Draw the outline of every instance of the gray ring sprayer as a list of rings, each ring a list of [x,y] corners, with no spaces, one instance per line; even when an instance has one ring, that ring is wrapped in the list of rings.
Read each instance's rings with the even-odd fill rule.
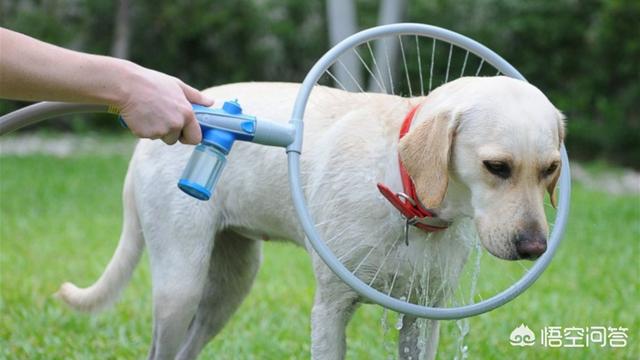
[[[521,278],[506,289],[490,298],[472,304],[456,307],[440,308],[414,304],[385,294],[366,284],[347,269],[329,248],[317,230],[306,203],[300,175],[300,159],[302,151],[304,113],[311,91],[325,71],[344,53],[366,42],[388,36],[412,35],[432,38],[467,50],[493,66],[506,76],[526,80],[519,72],[494,52],[477,42],[452,31],[424,24],[400,23],[371,28],[352,35],[335,46],[322,56],[307,74],[297,96],[289,125],[283,125],[243,113],[237,101],[226,102],[221,109],[211,109],[194,104],[194,111],[203,131],[203,141],[195,149],[178,183],[179,187],[189,195],[202,200],[209,199],[234,141],[248,141],[266,145],[285,147],[288,161],[290,190],[297,215],[311,245],[320,257],[335,274],[363,297],[386,308],[412,316],[434,319],[459,319],[483,313],[499,307],[525,291],[545,270],[556,252],[564,233],[568,217],[571,184],[568,158],[565,148],[561,148],[562,169],[559,184],[559,199],[555,222],[550,237],[547,250]],[[92,112],[113,112],[108,106],[52,102],[40,102],[0,117],[0,136],[49,118],[73,113]]]

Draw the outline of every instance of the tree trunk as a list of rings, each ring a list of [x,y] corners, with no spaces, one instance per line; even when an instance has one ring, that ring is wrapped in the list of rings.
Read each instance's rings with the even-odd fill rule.
[[[382,78],[380,82],[385,87],[388,93],[394,93],[394,88],[393,83],[398,83],[398,79],[393,80],[397,70],[397,62],[399,54],[399,42],[393,38],[384,38],[384,41],[377,41],[374,52],[376,61],[382,74]],[[406,9],[406,0],[383,0],[379,8],[378,25],[385,25],[400,22],[403,20]],[[369,82],[369,86],[368,90],[374,92],[384,92],[373,78]]]
[[[114,36],[111,49],[111,55],[120,58],[127,59],[129,55],[130,35],[130,0],[119,0],[116,15],[115,22]]]
[[[355,5],[353,0],[327,0],[327,11],[329,34],[329,38],[332,46],[336,44],[345,38],[353,34],[357,31],[357,21]],[[340,57],[340,63],[333,65],[333,73],[340,83],[336,85],[350,91],[358,91],[358,84],[362,85],[362,75],[361,77],[362,68],[356,56],[352,51]]]

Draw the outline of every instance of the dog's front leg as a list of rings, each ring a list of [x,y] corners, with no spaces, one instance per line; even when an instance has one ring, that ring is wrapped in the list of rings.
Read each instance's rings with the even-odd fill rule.
[[[418,347],[418,341],[420,334],[418,326],[418,320],[414,317],[404,316],[402,320],[402,327],[399,332],[398,349],[398,359],[407,360],[415,360],[419,359],[419,354],[420,350]]]
[[[439,337],[439,322],[435,320],[417,319],[415,317],[403,316],[403,326],[399,333],[398,350],[399,354],[398,358],[404,360],[419,360],[417,359],[433,360],[436,355]],[[422,326],[426,327],[424,334],[424,339],[420,339],[421,335],[421,330],[418,323],[422,321]],[[420,357],[421,350],[424,354],[424,357]],[[425,344],[422,346],[418,345],[421,341]]]
[[[312,331],[312,342],[311,347],[312,359],[317,360],[340,360],[344,359],[346,350],[346,342],[345,329],[356,307],[356,297],[354,293],[349,290],[337,292],[338,291],[325,291],[328,289],[318,289],[316,294],[313,308],[311,321]]]

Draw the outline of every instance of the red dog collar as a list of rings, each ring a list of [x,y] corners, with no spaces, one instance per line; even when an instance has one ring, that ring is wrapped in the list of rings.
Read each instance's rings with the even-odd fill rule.
[[[426,232],[433,232],[443,230],[447,228],[449,223],[438,218],[431,212],[424,208],[417,197],[415,187],[411,178],[402,163],[401,159],[398,157],[400,175],[404,192],[394,192],[382,183],[378,183],[377,186],[382,195],[396,208],[407,221],[408,224],[416,227]],[[419,106],[417,104],[405,117],[400,130],[399,139],[401,139],[409,130],[415,114]]]

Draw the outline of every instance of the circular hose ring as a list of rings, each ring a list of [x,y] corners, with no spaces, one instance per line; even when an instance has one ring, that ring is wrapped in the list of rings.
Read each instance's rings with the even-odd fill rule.
[[[492,310],[515,298],[532,285],[547,267],[552,259],[563,236],[568,216],[570,193],[570,171],[567,153],[563,145],[561,149],[561,158],[562,164],[559,182],[559,199],[555,222],[548,243],[548,249],[521,278],[506,289],[490,298],[472,304],[456,307],[442,308],[419,305],[397,299],[379,291],[366,284],[348,270],[336,257],[319,234],[307,206],[302,187],[300,169],[304,113],[311,91],[320,78],[341,55],[363,43],[387,36],[415,35],[436,39],[467,50],[493,66],[503,74],[517,79],[526,80],[517,70],[498,55],[478,42],[452,31],[430,25],[411,23],[402,23],[374,27],[355,34],[338,43],[320,58],[308,73],[298,93],[293,110],[291,122],[296,130],[296,140],[287,149],[290,187],[296,212],[310,244],[330,269],[342,280],[361,296],[384,307],[400,313],[418,317],[434,319],[458,319],[476,315]]]

